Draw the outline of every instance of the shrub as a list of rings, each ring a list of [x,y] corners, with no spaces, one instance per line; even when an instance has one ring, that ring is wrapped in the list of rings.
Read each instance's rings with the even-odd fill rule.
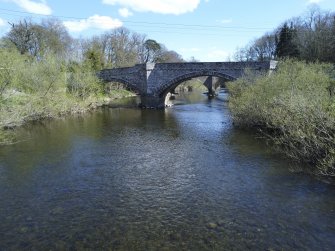
[[[46,96],[47,94],[56,92],[60,90],[64,87],[64,79],[62,71],[62,63],[53,56],[49,56],[41,60],[32,59],[24,61],[22,68],[16,73],[17,75],[16,84],[15,82],[16,88],[26,93],[32,93],[37,94],[41,96]]]
[[[13,51],[2,49],[0,49],[0,99],[4,97],[3,96],[6,92],[12,88],[15,81],[15,76],[17,71],[21,69],[22,61],[22,57],[17,51]]]
[[[330,96],[329,88],[333,85],[333,81],[330,76],[331,66],[323,64],[308,64],[291,60],[287,60],[279,63],[277,71],[271,75],[261,77],[257,78],[248,76],[228,85],[231,95],[229,106],[232,112],[233,119],[236,125],[243,127],[247,127],[256,128],[270,139],[288,155],[297,160],[306,162],[316,167],[319,172],[325,175],[335,175],[335,136],[334,97]]]
[[[91,95],[97,95],[102,93],[103,91],[103,86],[102,84],[96,76],[96,72],[92,72],[91,68],[84,65],[80,65],[72,64],[69,67],[69,71],[67,74],[66,82],[67,86],[67,91],[76,97],[85,98]]]
[[[99,81],[91,67],[84,63],[76,63],[63,61],[51,54],[41,59],[29,57],[25,55],[21,55],[15,50],[5,50],[0,48],[0,144],[7,144],[15,141],[15,133],[4,130],[6,128],[13,128],[24,124],[30,121],[56,117],[70,113],[80,113],[101,105],[110,100],[101,95],[103,92],[103,84]],[[129,93],[118,91],[109,96],[116,97],[129,95]]]

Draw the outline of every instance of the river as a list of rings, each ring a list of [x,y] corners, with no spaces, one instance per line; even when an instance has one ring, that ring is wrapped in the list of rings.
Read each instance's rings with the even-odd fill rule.
[[[22,141],[13,145],[0,147],[0,250],[249,250],[332,250],[335,246],[335,186],[299,171],[305,167],[295,165],[274,152],[260,139],[251,134],[234,128],[227,106],[226,95],[223,91],[218,98],[209,100],[203,95],[194,93],[176,101],[176,105],[165,110],[143,110],[129,107],[119,108],[105,108],[86,115],[44,122],[20,130]]]

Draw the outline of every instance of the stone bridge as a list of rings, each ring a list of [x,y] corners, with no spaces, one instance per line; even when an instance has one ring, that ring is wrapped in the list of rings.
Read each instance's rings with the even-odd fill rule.
[[[209,94],[213,93],[214,86],[213,85],[213,77],[217,77],[226,81],[233,81],[243,76],[246,69],[248,69],[259,74],[265,74],[275,69],[277,61],[266,61],[264,62],[206,62],[184,63],[158,63],[154,64],[150,63],[144,64],[138,64],[132,67],[105,69],[101,71],[96,75],[105,82],[119,82],[124,84],[129,88],[139,93],[141,97],[141,106],[148,108],[164,108],[166,105],[166,98],[168,93],[172,91],[181,83],[187,80],[197,77],[207,76],[209,77],[204,84],[209,89]]]

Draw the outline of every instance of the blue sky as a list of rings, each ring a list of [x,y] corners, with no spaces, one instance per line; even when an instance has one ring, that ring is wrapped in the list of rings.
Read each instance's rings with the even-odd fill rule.
[[[132,0],[0,0],[0,35],[5,34],[9,28],[8,22],[14,22],[24,18],[31,18],[34,22],[48,15],[52,15],[62,20],[72,36],[77,37],[86,37],[101,34],[110,29],[123,26],[137,32],[147,34],[148,38],[154,39],[161,43],[165,44],[168,49],[174,50],[188,60],[193,56],[200,61],[223,61],[233,54],[237,47],[243,47],[250,41],[277,27],[286,19],[306,13],[311,6],[316,4],[323,10],[335,11],[335,0],[283,0],[279,1],[257,0]]]

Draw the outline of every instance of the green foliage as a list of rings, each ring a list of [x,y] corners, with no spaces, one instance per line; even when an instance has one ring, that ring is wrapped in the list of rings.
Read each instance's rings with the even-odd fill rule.
[[[95,50],[92,48],[90,49],[88,49],[84,54],[84,63],[90,68],[94,71],[98,71],[103,69],[104,65],[101,59],[103,57],[101,51],[99,50]]]
[[[238,125],[244,127],[256,128],[268,137],[286,153],[293,158],[297,160],[306,162],[316,167],[319,172],[326,175],[335,175],[335,112],[334,97],[331,96],[328,90],[334,83],[328,74],[331,69],[330,65],[320,64],[307,64],[290,60],[279,63],[277,72],[271,75],[258,78],[251,77],[242,79],[228,85],[231,95],[229,106],[232,112],[234,122]]]
[[[64,85],[64,79],[62,71],[62,63],[54,57],[49,56],[42,60],[41,61],[31,60],[25,62],[21,62],[22,69],[15,71],[16,81],[14,85],[17,90],[27,93],[32,94],[37,94],[42,96],[46,96],[50,92],[55,92],[61,89]]]
[[[204,92],[208,91],[207,87],[204,84],[204,78],[195,78],[188,80],[184,82],[183,82],[176,87],[176,92],[180,92],[191,91],[196,90],[200,92]]]
[[[131,66],[137,63],[144,63],[146,59],[151,61],[170,62],[182,60],[180,55],[172,51],[168,51],[165,47],[154,40],[146,39],[145,35],[132,32],[124,28],[120,28],[90,39],[72,39],[61,21],[54,19],[46,19],[39,23],[28,20],[23,20],[12,24],[8,33],[0,39],[0,144],[12,142],[14,138],[5,128],[14,128],[33,120],[57,117],[69,113],[82,112],[108,103],[110,99],[130,96],[130,92],[118,84],[103,85],[96,76],[96,72],[106,67],[112,67]]]
[[[84,65],[76,65],[78,66],[72,65],[70,67],[70,72],[65,75],[67,75],[66,79],[66,83],[67,91],[76,97],[81,98],[86,98],[91,95],[97,95],[102,93],[103,89],[103,85],[97,78],[95,74],[96,73],[91,71],[91,65],[86,66],[88,65],[82,64]]]
[[[293,58],[297,58],[299,55],[299,50],[294,40],[296,35],[296,31],[293,27],[293,25],[292,24],[290,28],[286,22],[281,29],[279,35],[279,40],[276,46],[276,48],[275,55],[279,58],[284,58],[288,57]]]
[[[145,41],[144,46],[146,50],[145,57],[145,63],[151,62],[155,62],[157,58],[158,54],[161,49],[161,45],[154,40],[150,39],[149,39]]]
[[[109,98],[124,96],[129,94],[122,91],[115,91],[108,96],[110,97],[103,96],[103,86],[97,78],[91,67],[84,63],[60,61],[58,57],[50,55],[41,60],[34,59],[26,55],[22,55],[16,50],[12,50],[0,49],[0,144],[7,144],[15,141],[15,133],[4,129],[20,126],[30,121],[57,117],[69,113],[76,113],[88,110],[108,102]]]
[[[95,71],[99,71],[105,67],[105,63],[103,47],[104,47],[99,38],[95,37],[94,36],[91,40],[87,40],[85,43],[83,54],[84,60],[84,64],[91,68],[91,70]]]
[[[16,51],[11,51],[3,49],[0,49],[0,99],[4,97],[3,96],[7,90],[9,90],[12,86],[14,81],[14,73],[16,69],[16,66],[20,64],[20,56],[18,52]]]

